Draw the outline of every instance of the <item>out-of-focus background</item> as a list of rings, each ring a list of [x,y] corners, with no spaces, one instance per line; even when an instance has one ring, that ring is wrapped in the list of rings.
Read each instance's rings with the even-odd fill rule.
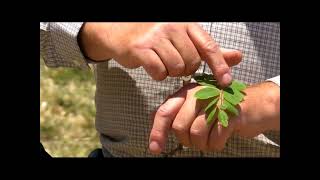
[[[47,152],[54,157],[87,157],[89,153],[100,145],[97,133],[94,126],[95,112],[94,100],[95,86],[95,82],[94,75],[92,70],[87,71],[69,68],[47,68],[40,56],[40,139]]]

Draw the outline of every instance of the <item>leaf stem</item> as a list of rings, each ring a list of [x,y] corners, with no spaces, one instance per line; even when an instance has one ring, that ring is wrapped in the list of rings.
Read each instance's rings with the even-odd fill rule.
[[[223,90],[220,90],[219,97],[219,99],[217,103],[217,108],[220,110],[221,105],[222,107],[223,101]]]

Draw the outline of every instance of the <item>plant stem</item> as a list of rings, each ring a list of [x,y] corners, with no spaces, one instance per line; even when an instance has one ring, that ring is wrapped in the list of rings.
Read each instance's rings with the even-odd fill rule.
[[[222,107],[223,101],[223,90],[220,90],[219,99],[217,103],[217,108],[220,110],[221,105]]]

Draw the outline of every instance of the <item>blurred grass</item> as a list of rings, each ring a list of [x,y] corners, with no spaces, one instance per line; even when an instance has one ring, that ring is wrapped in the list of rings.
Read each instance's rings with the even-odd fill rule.
[[[52,156],[57,157],[87,157],[92,150],[100,146],[97,133],[94,125],[95,109],[94,102],[95,84],[93,72],[69,68],[47,68],[40,57],[40,139],[48,153]]]

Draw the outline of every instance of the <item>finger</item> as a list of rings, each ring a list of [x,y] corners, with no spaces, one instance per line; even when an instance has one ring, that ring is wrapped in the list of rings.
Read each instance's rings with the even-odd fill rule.
[[[218,121],[216,125],[214,125],[210,133],[208,141],[208,149],[212,151],[218,151],[218,152],[223,150],[228,139],[232,134],[233,131],[235,127],[235,122],[233,121],[229,121],[229,123],[228,127],[223,127],[219,121],[217,120]]]
[[[183,60],[181,56],[177,50],[168,39],[162,38],[156,44],[153,48],[154,50],[158,55],[161,59],[166,68],[169,75],[169,76],[173,77],[182,76],[185,68],[185,65]]]
[[[188,26],[188,34],[190,38],[193,42],[195,46],[200,54],[201,58],[206,61],[216,78],[218,82],[222,87],[226,87],[230,84],[232,80],[232,76],[228,73],[229,69],[229,67],[225,60],[219,47],[217,43],[212,39],[210,35],[206,32],[197,24],[193,24]]]
[[[186,76],[193,74],[199,67],[201,63],[201,58],[196,48],[186,32],[187,31],[172,31],[170,34],[171,37],[170,40],[174,46],[180,54],[184,62],[185,66],[184,72],[183,75]]]
[[[232,49],[221,48],[221,51],[225,60],[229,67],[235,66],[236,65],[240,63],[242,59],[242,53],[240,51]]]
[[[154,80],[159,81],[164,80],[167,76],[167,71],[165,66],[162,62],[160,58],[157,54],[157,53],[152,50],[149,49],[149,50],[140,51],[140,52],[136,54],[136,57],[143,63],[141,63],[143,67],[146,71]]]
[[[184,98],[183,96],[177,97],[169,98],[166,102],[159,107],[155,115],[154,120],[153,126],[150,135],[150,140],[149,148],[151,153],[159,154],[160,153],[164,150],[165,144],[167,140],[168,132],[170,129],[172,122],[180,107],[183,103],[184,102]]]
[[[167,141],[168,133],[171,128],[172,123],[185,100],[187,92],[186,89],[192,86],[186,86],[182,88],[177,92],[170,97],[165,103],[160,106],[155,114],[152,129],[150,133],[149,143],[149,149],[151,153],[157,154],[161,153],[164,149],[166,141]]]
[[[188,94],[186,99],[184,103],[175,118],[172,125],[172,129],[175,135],[179,142],[185,146],[190,147],[192,146],[190,138],[190,129],[194,120],[195,120],[203,105],[195,98],[194,98],[192,93]],[[195,90],[197,89],[199,88],[195,88]]]
[[[212,125],[207,125],[206,120],[206,112],[205,114],[204,110],[201,110],[197,117],[194,121],[190,129],[190,135],[191,143],[192,145],[200,150],[207,150],[207,143],[208,137],[210,133],[210,129],[212,128]]]

